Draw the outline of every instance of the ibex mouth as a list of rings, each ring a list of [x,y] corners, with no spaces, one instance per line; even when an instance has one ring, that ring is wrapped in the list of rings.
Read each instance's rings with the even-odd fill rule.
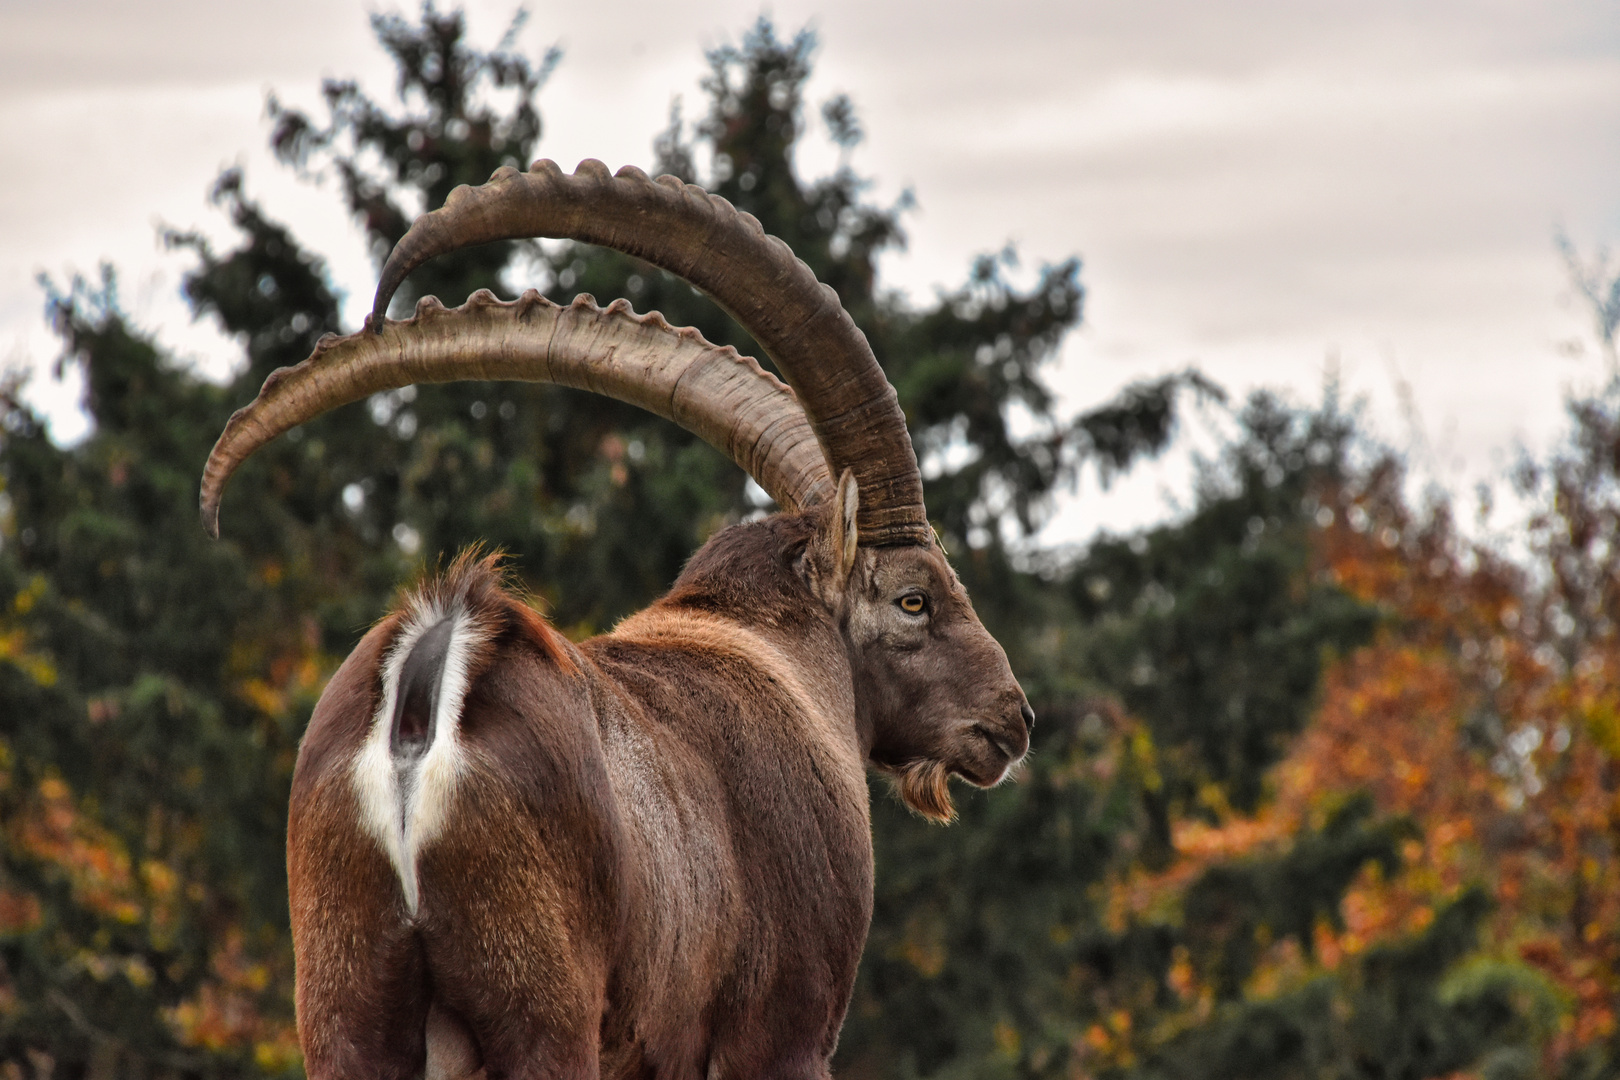
[[[999,731],[985,723],[975,723],[970,730],[981,738],[990,751],[983,768],[963,769],[962,776],[977,786],[990,787],[1000,783],[1008,774],[1010,767],[1022,757],[1025,749],[1022,740],[1015,739],[1007,733]]]
[[[983,738],[1004,758],[1009,761],[1019,756],[1018,752],[1008,743],[1004,736],[999,735],[983,724],[977,724],[974,729]]]

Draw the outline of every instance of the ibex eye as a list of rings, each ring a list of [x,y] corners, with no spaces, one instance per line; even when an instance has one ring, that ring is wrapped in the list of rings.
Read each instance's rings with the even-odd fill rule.
[[[920,614],[926,609],[926,600],[921,594],[909,594],[898,599],[899,606],[906,612],[910,614]]]

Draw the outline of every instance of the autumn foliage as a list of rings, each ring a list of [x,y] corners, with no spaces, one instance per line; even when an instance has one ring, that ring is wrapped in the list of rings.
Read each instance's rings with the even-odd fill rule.
[[[1197,887],[1225,868],[1283,858],[1361,799],[1359,814],[1400,824],[1397,844],[1362,863],[1336,903],[1316,912],[1309,926],[1247,925],[1255,960],[1245,971],[1240,997],[1250,1006],[1301,991],[1329,974],[1362,981],[1381,951],[1405,948],[1433,928],[1438,916],[1472,900],[1479,914],[1466,955],[1435,987],[1442,1004],[1494,986],[1505,1003],[1498,1051],[1455,1075],[1509,1075],[1589,1075],[1612,1058],[1620,980],[1620,656],[1613,603],[1620,567],[1611,550],[1615,404],[1615,389],[1576,406],[1573,448],[1544,468],[1525,466],[1518,479],[1528,498],[1551,494],[1522,533],[1483,543],[1460,535],[1445,503],[1415,513],[1404,499],[1401,469],[1388,458],[1319,492],[1311,520],[1312,573],[1379,611],[1379,627],[1371,642],[1327,664],[1312,721],[1268,774],[1266,801],[1253,813],[1190,813],[1172,824],[1174,859],[1163,869],[1129,866],[1109,883],[1109,914],[1116,927],[1145,916],[1191,921]],[[1221,970],[1191,932],[1166,975],[1181,1004],[1155,1034],[1137,1035],[1123,1017],[1087,1033],[1098,1064],[1133,1064],[1212,1014]]]

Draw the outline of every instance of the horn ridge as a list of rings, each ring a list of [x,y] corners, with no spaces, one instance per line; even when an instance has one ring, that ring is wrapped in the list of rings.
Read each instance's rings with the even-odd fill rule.
[[[650,180],[642,170],[627,166],[612,175],[600,161],[585,159],[571,176],[544,158],[524,173],[506,165],[479,187],[458,186],[441,208],[421,216],[397,245],[383,268],[369,324],[380,326],[390,300],[410,272],[432,257],[472,244],[524,237],[564,238],[609,247],[675,273],[711,296],[759,342],[797,393],[834,477],[852,468],[860,488],[860,533],[863,544],[933,543],[922,500],[922,483],[902,410],[867,341],[837,297],[783,241],[768,234],[758,220],[721,197],[671,176]]]
[[[595,392],[644,408],[693,432],[742,467],[787,511],[803,509],[831,497],[832,484],[809,422],[793,391],[751,358],[707,341],[696,329],[673,326],[656,310],[639,316],[624,299],[602,308],[584,293],[565,308],[530,290],[510,303],[479,289],[459,308],[447,309],[434,297],[423,297],[408,321],[384,321],[345,337],[324,334],[307,360],[271,373],[257,398],[230,417],[205,466],[199,504],[205,526],[217,537],[219,504],[227,479],[247,456],[277,435],[332,408],[407,384],[469,380],[514,380],[552,383]]]

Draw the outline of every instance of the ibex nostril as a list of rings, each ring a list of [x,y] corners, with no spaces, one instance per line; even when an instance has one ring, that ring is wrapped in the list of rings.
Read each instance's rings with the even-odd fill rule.
[[[1032,708],[1026,700],[1021,707],[1021,714],[1027,731],[1032,732],[1035,725],[1035,715]]]

